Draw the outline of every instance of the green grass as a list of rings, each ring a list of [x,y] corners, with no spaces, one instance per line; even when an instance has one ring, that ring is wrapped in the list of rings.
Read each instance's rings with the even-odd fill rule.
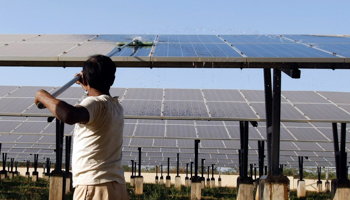
[[[0,182],[0,200],[4,199],[37,200],[47,200],[49,195],[49,181],[40,178],[38,182],[33,182],[24,177],[16,177],[13,179],[5,179]],[[144,189],[143,195],[135,195],[135,189],[128,184],[127,185],[127,189],[129,193],[131,199],[140,200],[189,200],[191,193],[191,188],[189,187],[182,186],[180,190],[175,189],[173,185],[169,188],[166,188],[165,185],[146,184],[143,185]],[[235,200],[237,195],[235,188],[223,187],[219,188],[206,188],[202,190],[202,200]],[[305,200],[331,200],[331,194],[327,193],[307,192]],[[290,192],[290,200],[297,200],[297,194],[295,190]],[[69,200],[73,199],[73,193],[69,193],[64,199]]]

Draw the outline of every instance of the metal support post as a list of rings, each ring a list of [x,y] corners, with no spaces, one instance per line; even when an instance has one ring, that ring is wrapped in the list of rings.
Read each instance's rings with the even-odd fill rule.
[[[50,173],[51,167],[51,163],[50,158],[46,158],[46,176],[50,176],[50,175],[51,171]]]
[[[131,160],[132,164],[131,165],[131,172],[132,170],[131,178],[135,177],[134,176],[134,160]]]
[[[56,162],[54,171],[52,171],[52,174],[57,174],[61,175],[62,173],[62,160],[63,146],[64,128],[64,123],[58,119],[56,117]]]
[[[170,177],[170,157],[168,157],[167,170],[167,178]]]
[[[177,177],[179,177],[179,153],[177,153]]]
[[[259,162],[259,179],[262,175],[263,177],[264,172],[263,174],[264,170],[264,144],[265,144],[264,141],[258,141],[258,146]]]
[[[139,166],[138,170],[139,172],[139,177],[141,177],[141,147],[138,148],[139,154],[139,164],[138,162]]]
[[[250,164],[250,177],[253,178],[253,164]]]
[[[195,173],[194,173],[195,175],[193,180],[192,178],[192,182],[200,182],[201,179],[198,178],[198,145],[200,142],[200,140],[195,140],[195,170],[194,168]]]
[[[271,147],[272,128],[271,130],[272,124],[272,100],[273,102],[272,95],[272,90],[271,73],[271,69],[265,68],[264,71],[264,83],[265,99],[265,103],[266,123],[267,143],[267,158],[269,169],[268,171],[271,172],[271,166],[272,166],[271,162],[272,158]]]
[[[191,181],[193,177],[193,162],[191,162],[191,166],[190,171],[191,173],[190,176],[191,174],[190,179]]]
[[[301,156],[298,157],[299,163],[299,180],[303,180],[303,157]]]
[[[65,166],[65,170],[67,174],[69,173],[70,169],[70,162],[71,146],[71,138],[73,137],[69,136],[66,136],[66,153]]]
[[[205,180],[204,175],[204,163],[205,159],[202,159],[201,162],[201,179],[202,181]]]
[[[189,163],[186,163],[186,178],[188,178],[188,169]]]
[[[318,181],[321,181],[321,167],[317,167],[318,177]]]
[[[214,174],[215,170],[214,165],[216,164],[212,164],[212,178],[210,179],[214,180]]]
[[[274,75],[273,82],[273,99],[272,126],[272,134],[271,143],[272,141],[271,147],[273,151],[271,153],[272,175],[280,175],[279,163],[280,149],[280,126],[281,104],[281,72],[278,68],[273,70]]]

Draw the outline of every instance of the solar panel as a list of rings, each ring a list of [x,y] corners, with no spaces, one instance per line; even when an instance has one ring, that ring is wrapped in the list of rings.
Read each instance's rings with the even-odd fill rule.
[[[13,131],[13,133],[41,133],[48,124],[49,123],[41,122],[23,122],[22,124]]]
[[[207,109],[206,108],[204,102],[194,101],[165,101],[164,104],[164,108],[163,115],[166,116],[182,116],[201,117],[208,117]]]
[[[314,142],[317,141],[331,141],[329,140],[319,132],[313,128],[288,128],[288,129],[297,139],[298,140]]]
[[[281,106],[281,119],[291,119],[289,120],[296,119],[302,119],[306,120],[306,118],[297,110],[291,105],[286,103],[282,103]],[[263,103],[251,103],[251,105],[257,113],[261,118],[265,118],[265,104]]]
[[[222,140],[202,140],[200,144],[202,148],[225,148],[224,144],[223,144]]]
[[[330,104],[295,104],[295,106],[303,112],[307,116],[311,119],[318,119],[331,120],[329,119],[335,120],[339,120],[348,118],[350,115],[345,112],[334,105]]]
[[[203,138],[210,139],[230,139],[230,138],[226,130],[223,126],[197,126],[198,136],[201,139],[205,139]]]
[[[171,125],[167,125],[166,130],[166,137],[177,138],[193,138],[193,139],[197,138],[196,131],[194,126],[185,126]]]
[[[349,104],[348,99],[350,99],[350,93],[348,92],[327,92],[320,91],[316,92],[318,93],[334,103],[339,104]]]
[[[329,103],[328,101],[316,93],[311,91],[282,91],[282,95],[290,101],[294,103],[300,103],[298,102],[307,103]]]
[[[127,115],[132,116],[160,116],[161,114],[161,101],[142,101],[142,102],[135,100],[123,100],[122,105],[124,109],[124,115],[127,116]]]
[[[134,133],[135,128],[135,124],[124,124],[123,135],[124,136],[132,136]]]
[[[21,135],[14,135],[2,134],[4,135],[0,135],[0,141],[3,142],[10,142],[14,143]]]
[[[204,89],[203,92],[205,97],[207,101],[230,101],[241,102],[245,102],[245,100],[241,94],[238,90],[220,90],[208,89]]]
[[[207,102],[212,117],[223,118],[247,118],[245,119],[257,118],[257,117],[247,103],[242,103],[224,102]]]
[[[165,127],[164,125],[150,125],[138,124],[135,132],[135,136],[138,137],[138,136],[145,137],[164,137]]]
[[[17,139],[16,142],[29,143],[35,143],[39,141],[39,139],[43,136],[37,135],[23,135]]]
[[[154,89],[142,88],[144,89],[138,88],[128,88],[125,96],[124,99],[131,99],[136,100],[134,99],[151,100],[162,100],[163,96],[163,89]]]
[[[132,138],[130,144],[130,146],[137,147],[148,147],[153,146],[153,139],[137,138]]]
[[[295,145],[302,151],[323,151],[323,150],[320,146],[315,143],[305,142],[294,142]]]
[[[6,121],[0,121],[0,129],[1,127],[0,132],[3,133],[8,133],[12,131],[18,126],[20,125],[20,122]]]
[[[199,101],[203,101],[203,97],[201,91],[197,89],[166,89],[165,92],[165,100],[182,100]]]

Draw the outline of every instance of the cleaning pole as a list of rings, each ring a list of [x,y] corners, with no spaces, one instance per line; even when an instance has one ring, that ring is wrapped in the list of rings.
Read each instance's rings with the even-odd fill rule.
[[[81,75],[80,74],[78,75],[68,82],[53,93],[52,92],[51,96],[56,97],[58,96],[66,90],[77,81],[80,79]],[[40,102],[38,102],[37,105],[38,108],[41,109],[45,108],[45,106]]]

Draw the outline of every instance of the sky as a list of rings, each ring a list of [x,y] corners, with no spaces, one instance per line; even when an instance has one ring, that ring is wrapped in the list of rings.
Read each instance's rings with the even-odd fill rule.
[[[186,0],[137,0],[111,1],[107,0],[43,1],[12,0],[12,1],[0,1],[0,34],[127,34],[247,34],[335,34],[350,35],[350,27],[348,22],[350,18],[350,1],[340,0],[295,0],[291,1],[283,0],[266,0],[262,1],[254,0]],[[263,74],[261,69],[163,69],[118,68],[114,87],[145,88],[172,88],[247,89],[263,90]],[[80,72],[81,68],[15,67],[0,67],[0,85],[60,86],[71,80],[75,73]],[[349,70],[316,70],[306,69],[301,71],[301,79],[292,79],[283,74],[282,81],[282,90],[350,91]]]

